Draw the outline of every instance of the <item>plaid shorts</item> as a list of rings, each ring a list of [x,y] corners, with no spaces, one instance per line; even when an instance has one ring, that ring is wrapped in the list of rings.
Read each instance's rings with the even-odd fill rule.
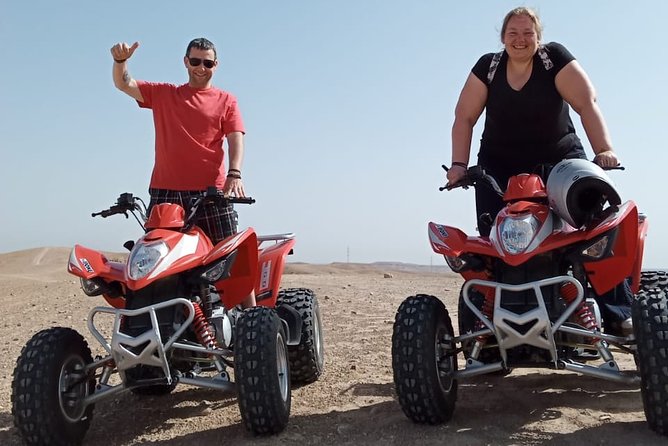
[[[231,203],[226,206],[219,206],[212,203],[205,205],[204,214],[200,216],[196,223],[209,237],[214,245],[225,238],[237,233],[238,223],[238,215]],[[156,204],[165,203],[172,203],[180,205],[185,209],[187,214],[192,199],[201,195],[202,191],[176,191],[172,190],[149,188],[150,200],[147,215],[150,215],[151,208]]]

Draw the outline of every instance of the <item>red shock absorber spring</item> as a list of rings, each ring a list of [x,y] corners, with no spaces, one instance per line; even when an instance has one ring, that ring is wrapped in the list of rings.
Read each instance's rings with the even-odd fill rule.
[[[482,312],[489,320],[493,320],[494,309],[495,297],[495,288],[487,288],[484,292],[484,301],[482,307]]]
[[[200,343],[208,348],[213,348],[217,347],[217,343],[215,337],[199,304],[197,303],[192,303],[195,310],[194,318],[192,323],[194,331]]]
[[[575,311],[575,315],[582,326],[589,330],[599,329],[596,320],[589,307],[583,300]],[[560,291],[562,297],[568,304],[572,303],[577,298],[578,292],[577,287],[571,282],[566,282],[561,286]]]

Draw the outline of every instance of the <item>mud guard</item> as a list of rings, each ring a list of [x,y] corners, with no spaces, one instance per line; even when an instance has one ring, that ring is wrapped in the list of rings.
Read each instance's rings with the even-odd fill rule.
[[[433,251],[442,255],[456,257],[466,252],[491,256],[498,257],[498,254],[488,239],[479,237],[470,237],[461,230],[451,226],[447,226],[431,222],[428,224],[428,235]]]
[[[642,261],[644,254],[644,247],[648,229],[648,222],[645,215],[639,213],[638,218],[639,232],[637,253],[631,278],[631,290],[634,295],[638,293],[640,289],[640,281],[642,266]]]
[[[278,293],[287,255],[290,253],[295,243],[294,238],[287,238],[283,239],[276,239],[277,243],[260,250],[258,262],[259,272],[259,276],[255,286],[256,296],[257,302],[265,306],[272,307],[275,306]]]
[[[230,309],[239,304],[248,296],[253,288],[254,281],[257,276],[257,260],[258,256],[257,247],[257,236],[253,228],[248,228],[243,231],[226,238],[220,241],[203,261],[203,264],[209,264],[230,254],[234,251],[237,253],[228,278],[220,280],[215,285],[219,292],[222,300],[226,308]]]
[[[89,280],[98,277],[109,283],[116,282],[120,283],[122,287],[126,280],[124,263],[110,261],[101,252],[76,244],[71,252],[68,264],[68,272],[83,279]],[[104,299],[114,308],[125,308],[125,299],[122,297],[113,297],[107,294],[103,294]]]
[[[585,271],[592,286],[597,294],[601,295],[609,291],[628,277],[632,276],[641,259],[637,258],[640,240],[641,227],[639,223],[637,207],[630,201],[621,206],[619,211],[606,219],[592,232],[592,238],[602,232],[617,227],[617,234],[612,248],[613,256],[601,260],[583,263]]]
[[[291,306],[286,304],[282,304],[274,308],[285,326],[287,335],[287,345],[292,346],[300,344],[302,328],[303,321],[298,311]]]

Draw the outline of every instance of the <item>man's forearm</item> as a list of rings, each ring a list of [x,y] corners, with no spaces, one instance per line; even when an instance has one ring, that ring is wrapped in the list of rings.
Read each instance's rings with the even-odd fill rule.
[[[133,80],[129,74],[126,61],[119,63],[114,61],[112,72],[114,84],[117,88],[123,91],[130,87],[130,82]]]
[[[243,138],[243,133],[239,132],[233,132],[227,135],[228,144],[229,162],[228,169],[234,169],[240,171],[242,166],[243,160],[244,151]]]

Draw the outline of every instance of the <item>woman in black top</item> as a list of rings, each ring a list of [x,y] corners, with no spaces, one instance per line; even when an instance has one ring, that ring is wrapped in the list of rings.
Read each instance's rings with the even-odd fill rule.
[[[602,167],[615,167],[620,162],[613,150],[607,128],[596,100],[594,89],[586,74],[568,50],[558,43],[540,44],[542,28],[537,14],[529,8],[519,7],[509,12],[504,19],[501,34],[504,51],[496,54],[490,53],[481,57],[474,67],[465,84],[456,107],[452,135],[452,165],[446,177],[451,185],[463,178],[468,164],[473,128],[485,108],[486,114],[478,162],[504,189],[510,176],[530,172],[540,163],[555,164],[564,158],[586,158],[583,146],[577,135],[569,115],[569,105],[579,114],[590,143],[596,155],[594,161]],[[632,296],[627,280],[599,299],[607,330],[627,334],[631,331],[630,304]],[[488,188],[476,188],[476,208],[479,232],[483,236],[489,236],[492,221],[503,205],[501,198]]]
[[[448,182],[453,185],[465,175],[469,159],[473,128],[484,108],[486,110],[485,123],[477,163],[494,177],[503,189],[506,185],[509,177],[516,174],[530,172],[539,164],[548,163],[555,164],[564,158],[586,158],[583,146],[577,135],[569,115],[569,105],[579,114],[590,143],[596,155],[594,161],[602,167],[615,167],[620,162],[613,150],[607,128],[596,100],[594,89],[585,72],[566,48],[557,43],[541,44],[542,27],[536,13],[529,8],[521,7],[508,12],[504,20],[500,36],[505,50],[496,54],[492,53],[482,56],[473,68],[463,88],[456,108],[452,134],[452,166],[447,175]],[[476,207],[479,233],[488,237],[491,227],[491,220],[503,206],[501,199],[487,188],[477,188],[476,193]],[[490,218],[479,218],[488,213]]]

